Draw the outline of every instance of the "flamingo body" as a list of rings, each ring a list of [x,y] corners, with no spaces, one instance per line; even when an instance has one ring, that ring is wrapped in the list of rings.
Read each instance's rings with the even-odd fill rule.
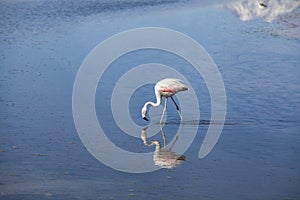
[[[162,96],[166,97],[170,97],[181,91],[189,90],[187,89],[189,88],[180,81],[182,80],[170,78],[166,78],[156,83],[155,88],[155,92],[157,89],[161,95]]]
[[[183,84],[181,80],[172,78],[167,78],[157,82],[154,88],[157,102],[156,103],[150,102],[151,101],[145,103],[142,109],[142,118],[147,121],[148,121],[147,117],[146,116],[147,110],[147,106],[150,105],[154,107],[160,106],[162,97],[165,97],[166,99],[164,109],[161,117],[160,124],[161,122],[164,114],[166,110],[166,104],[169,97],[171,97],[171,98],[175,105],[181,118],[182,119],[178,105],[176,103],[172,97],[172,96],[181,91],[189,90],[188,89],[188,87],[184,84]]]

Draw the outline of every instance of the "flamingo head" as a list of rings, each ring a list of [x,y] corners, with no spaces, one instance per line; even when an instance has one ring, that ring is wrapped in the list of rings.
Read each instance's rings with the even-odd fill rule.
[[[141,111],[142,115],[142,118],[147,121],[149,121],[146,116],[147,111],[147,107],[143,107]]]

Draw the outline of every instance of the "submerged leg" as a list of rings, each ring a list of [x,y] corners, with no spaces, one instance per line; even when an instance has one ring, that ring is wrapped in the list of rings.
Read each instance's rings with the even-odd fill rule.
[[[162,122],[164,115],[166,111],[166,107],[168,99],[167,97],[165,100],[165,102],[163,112],[160,120],[160,124],[162,124]]]
[[[171,95],[171,98],[176,107],[177,110],[181,120],[182,121],[181,111],[180,111],[179,107]]]

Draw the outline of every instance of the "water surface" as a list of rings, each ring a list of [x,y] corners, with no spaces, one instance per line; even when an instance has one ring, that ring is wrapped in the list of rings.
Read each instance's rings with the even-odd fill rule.
[[[299,145],[300,117],[299,113],[300,99],[299,72],[300,60],[300,46],[299,40],[273,34],[265,27],[272,27],[269,23],[258,20],[243,22],[227,10],[203,5],[192,1],[115,1],[57,1],[45,0],[43,1],[4,1],[0,3],[1,22],[0,35],[1,41],[0,94],[1,118],[0,162],[0,185],[1,199],[163,199],[299,199],[300,172]],[[192,80],[195,89],[199,90],[201,117],[200,121],[191,121],[184,127],[186,135],[192,127],[198,127],[197,135],[192,145],[184,154],[186,160],[176,168],[159,170],[151,173],[137,174],[123,173],[107,167],[94,158],[81,143],[74,125],[72,114],[72,91],[76,73],[83,60],[92,49],[107,37],[125,30],[147,26],[155,26],[169,28],[185,33],[201,44],[211,56],[219,68],[225,84],[227,99],[227,112],[226,121],[221,137],[212,152],[204,159],[198,159],[198,152],[210,122],[210,98],[204,80],[197,77],[189,65],[176,56],[154,50],[135,52],[117,60],[103,78],[103,88],[98,87],[96,95],[96,108],[99,119],[104,123],[110,139],[120,147],[135,152],[145,152],[154,151],[154,146],[146,147],[140,138],[130,137],[122,133],[113,121],[109,106],[111,88],[123,71],[142,63],[155,62],[172,66]],[[140,108],[146,100],[153,98],[152,85],[147,85],[134,93],[130,106],[133,120],[139,125],[148,125],[140,117]],[[174,137],[179,126],[175,108],[169,103],[169,117],[165,126],[165,132],[168,142]],[[162,138],[159,134],[151,138],[163,142]]]

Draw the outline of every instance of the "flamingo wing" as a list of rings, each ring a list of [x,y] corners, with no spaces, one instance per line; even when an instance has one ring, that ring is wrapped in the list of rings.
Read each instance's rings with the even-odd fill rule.
[[[160,81],[156,84],[155,89],[156,89],[164,96],[170,97],[171,96],[181,91],[189,90],[187,89],[189,88],[178,79],[168,78]]]

